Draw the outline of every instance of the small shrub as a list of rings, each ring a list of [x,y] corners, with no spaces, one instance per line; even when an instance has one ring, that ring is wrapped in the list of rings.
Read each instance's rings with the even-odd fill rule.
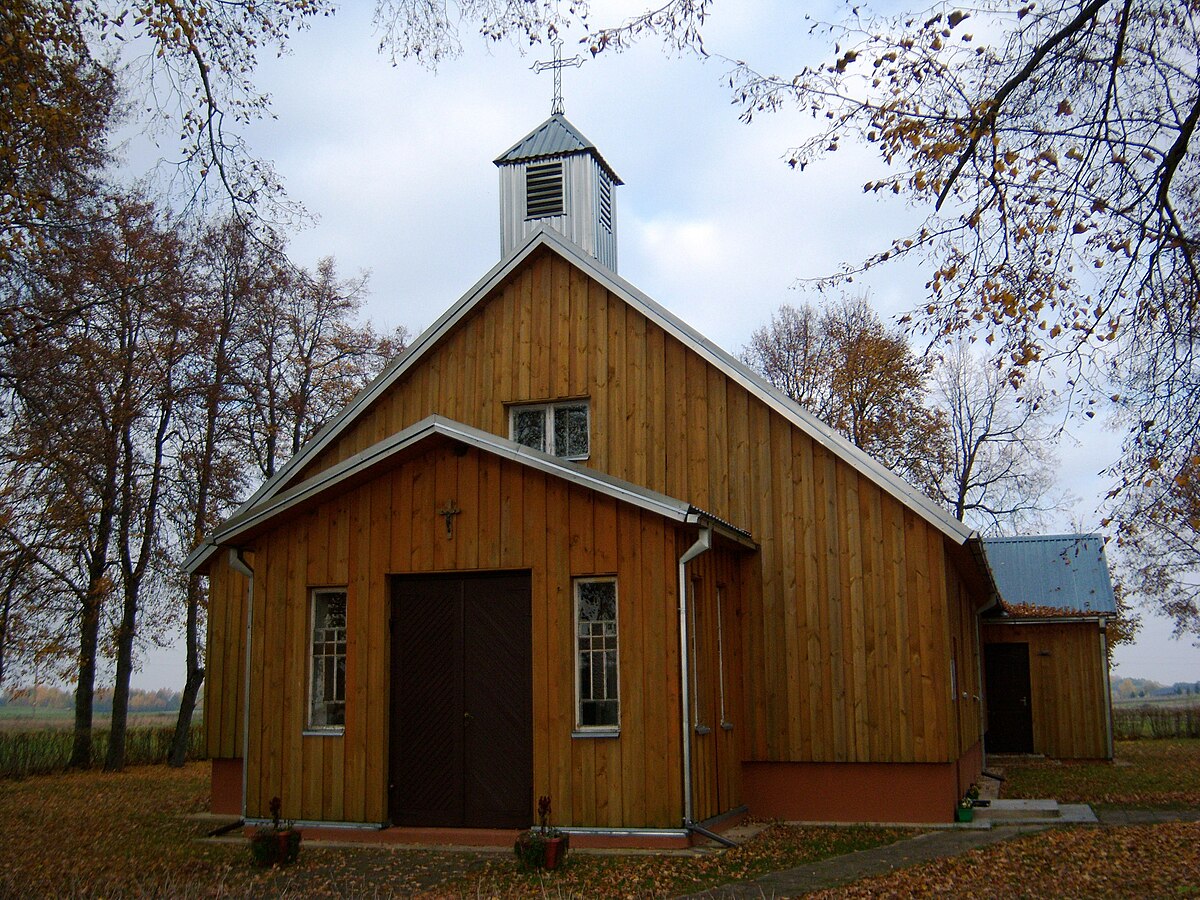
[[[1143,706],[1131,708],[1116,708],[1113,715],[1114,737],[1118,740],[1191,738],[1200,738],[1200,706],[1174,707],[1160,707]]]

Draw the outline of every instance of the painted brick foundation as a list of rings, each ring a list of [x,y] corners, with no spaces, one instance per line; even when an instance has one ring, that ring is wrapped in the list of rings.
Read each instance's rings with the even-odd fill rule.
[[[831,822],[890,822],[945,823],[953,821],[955,805],[969,784],[979,777],[982,759],[981,747],[977,744],[955,762],[923,764],[879,763],[819,763],[743,762],[743,787],[745,800],[752,816],[790,821]]]

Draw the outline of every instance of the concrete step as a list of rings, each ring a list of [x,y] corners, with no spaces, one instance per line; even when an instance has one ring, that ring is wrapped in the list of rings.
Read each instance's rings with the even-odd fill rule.
[[[1060,804],[1053,799],[1021,800],[993,799],[989,807],[975,809],[975,821],[980,824],[999,825],[1030,823],[1095,823],[1097,819],[1092,809],[1086,804]]]
[[[1056,800],[1024,800],[1016,799],[1012,800],[998,799],[992,801],[989,807],[976,809],[976,817],[999,821],[1018,821],[1035,819],[1039,820],[1061,818],[1061,812]]]

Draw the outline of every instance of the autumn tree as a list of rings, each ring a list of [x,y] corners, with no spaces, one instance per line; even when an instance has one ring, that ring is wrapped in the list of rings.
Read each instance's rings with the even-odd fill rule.
[[[914,355],[902,333],[888,328],[864,296],[844,297],[819,311],[807,304],[798,309],[786,305],[773,315],[771,322],[755,331],[741,358],[784,393],[847,437],[851,442],[932,495],[942,468],[944,422],[942,415],[925,404],[931,363]]]
[[[1069,500],[1063,491],[1055,489],[1055,464],[1054,447],[1058,439],[1058,423],[1050,417],[1055,407],[1051,397],[1029,384],[1019,393],[997,364],[963,341],[941,352],[933,373],[932,402],[945,414],[946,427],[946,470],[936,489],[942,502],[956,517],[987,533],[1014,534],[1040,527],[1046,514],[1063,508]]]
[[[113,265],[108,271],[100,270],[97,286],[105,296],[91,325],[109,339],[93,351],[94,376],[111,384],[111,409],[105,409],[118,445],[115,562],[121,607],[114,631],[115,674],[111,726],[105,768],[110,771],[123,769],[130,683],[135,661],[135,642],[147,610],[148,593],[164,585],[162,513],[169,458],[175,443],[179,383],[184,360],[192,343],[193,323],[184,243],[174,224],[149,202],[138,200],[118,202],[102,251]],[[160,607],[166,596],[160,592]]]
[[[316,272],[280,270],[273,290],[256,296],[248,318],[247,359],[241,374],[241,388],[246,396],[244,440],[262,478],[268,479],[379,371],[388,359],[405,348],[408,333],[402,326],[391,335],[381,336],[371,327],[358,324],[357,318],[367,291],[367,277],[341,278],[331,257],[320,260]]]
[[[94,57],[82,22],[69,5],[38,0],[8,0],[0,10],[0,149],[0,265],[12,264],[14,259],[35,250],[58,230],[77,225],[81,213],[87,209],[79,200],[93,192],[95,175],[108,162],[107,128],[115,94],[113,73]],[[0,307],[8,316],[15,312],[10,307]]]
[[[204,227],[195,236],[189,306],[193,317],[192,341],[179,385],[178,439],[167,489],[167,508],[171,526],[168,535],[174,560],[182,560],[245,495],[252,473],[247,466],[241,426],[248,401],[239,385],[248,377],[251,313],[265,304],[264,297],[277,289],[280,265],[270,245],[255,240],[238,221],[230,217]],[[186,677],[168,762],[175,767],[185,763],[193,712],[205,675],[203,659],[204,617],[207,601],[206,582],[200,573],[184,574],[177,569],[176,588],[183,594],[185,667]]]
[[[856,6],[838,23],[814,23],[813,30],[829,34],[834,50],[826,61],[777,77],[737,63],[731,80],[745,119],[793,105],[818,124],[790,151],[789,162],[801,170],[853,140],[874,147],[889,170],[863,186],[868,193],[899,197],[927,213],[920,226],[830,277],[833,283],[897,258],[916,256],[926,261],[928,295],[911,321],[934,338],[973,334],[986,340],[1015,382],[1034,374],[1045,363],[1066,380],[1075,413],[1113,402],[1128,430],[1123,453],[1114,466],[1118,522],[1124,529],[1143,527],[1134,519],[1139,502],[1119,502],[1158,472],[1183,473],[1200,438],[1200,396],[1192,341],[1198,316],[1198,242],[1200,163],[1195,137],[1200,115],[1200,75],[1195,62],[1200,36],[1194,4],[1129,0],[1058,0],[1046,4],[988,0],[968,7],[942,4],[900,16],[875,16]],[[1131,391],[1128,364],[1149,357],[1156,361]]]

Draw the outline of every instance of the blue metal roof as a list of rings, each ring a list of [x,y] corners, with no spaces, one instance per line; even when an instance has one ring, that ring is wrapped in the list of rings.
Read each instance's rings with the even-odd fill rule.
[[[586,152],[591,153],[616,185],[623,183],[603,158],[595,146],[585,137],[561,113],[552,116],[494,160],[496,165],[507,164]]]
[[[984,538],[983,545],[1001,597],[1009,605],[1028,605],[1060,609],[1066,615],[1116,615],[1116,603],[1104,549],[1104,539],[1096,533],[1005,538]]]

